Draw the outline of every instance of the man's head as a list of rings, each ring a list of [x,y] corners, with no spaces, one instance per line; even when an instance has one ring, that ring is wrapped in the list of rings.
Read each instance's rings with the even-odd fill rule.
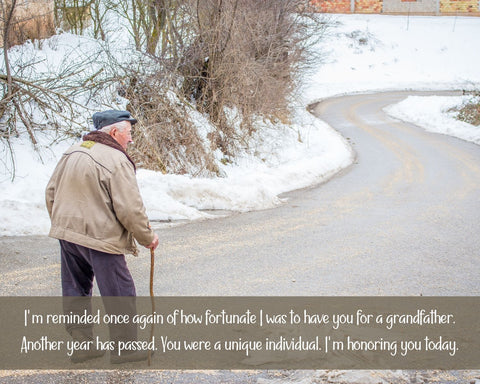
[[[132,126],[129,121],[123,121],[106,126],[99,130],[101,132],[107,133],[113,138],[126,150],[129,143],[133,142],[131,132]]]
[[[132,118],[128,111],[110,110],[102,112],[97,112],[92,116],[95,129],[108,134],[112,137],[126,150],[128,144],[132,141],[131,133],[132,125],[136,123],[136,119]]]

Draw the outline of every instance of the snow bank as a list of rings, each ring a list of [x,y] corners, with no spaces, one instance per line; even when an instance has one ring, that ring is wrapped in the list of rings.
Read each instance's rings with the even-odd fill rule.
[[[386,112],[393,117],[415,124],[431,132],[444,134],[454,136],[467,141],[473,142],[480,145],[480,128],[464,122],[460,121],[455,118],[456,112],[450,109],[462,105],[472,97],[466,96],[411,96],[399,103],[385,108]]]
[[[166,175],[144,170],[138,171],[138,182],[149,216],[153,220],[199,219],[212,216],[203,210],[218,209],[244,211],[273,207],[282,203],[278,197],[281,193],[321,182],[352,162],[352,155],[349,147],[343,138],[324,123],[314,118],[305,111],[306,104],[335,94],[393,89],[435,89],[468,88],[480,85],[480,56],[477,48],[480,31],[480,18],[456,17],[420,17],[369,15],[336,15],[331,18],[337,24],[318,47],[325,55],[325,60],[303,76],[304,85],[291,126],[266,124],[252,140],[251,149],[240,156],[234,164],[220,166],[226,177],[209,179],[175,175]],[[27,141],[14,139],[13,143],[17,168],[15,181],[11,181],[6,151],[1,152],[0,181],[2,196],[0,203],[0,236],[11,235],[46,234],[49,228],[49,221],[44,202],[44,189],[59,157],[71,143],[63,143],[51,148],[43,147],[40,158]],[[11,58],[20,57],[30,60],[42,59],[42,71],[57,67],[68,58],[89,53],[90,39],[68,34],[43,43],[43,50],[33,45],[16,48]],[[462,124],[454,126],[449,118],[447,123],[436,108],[437,121],[431,115],[423,121],[416,120],[417,124],[436,121],[435,126],[457,131],[469,131]],[[422,98],[407,101],[391,113],[412,109],[407,103],[415,103],[423,114],[433,99]],[[464,135],[478,141],[478,137],[470,132]],[[121,45],[121,35],[116,41]],[[412,119],[404,114],[401,118]]]

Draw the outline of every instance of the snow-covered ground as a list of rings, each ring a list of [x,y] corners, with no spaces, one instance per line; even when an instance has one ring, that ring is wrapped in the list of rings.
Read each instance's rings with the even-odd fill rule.
[[[480,145],[480,127],[457,120],[455,108],[471,99],[471,96],[410,96],[398,104],[385,108],[385,111],[392,116],[405,121],[411,122],[431,132],[444,134],[454,136],[464,140],[473,142]]]
[[[413,89],[418,90],[469,89],[480,83],[480,53],[478,49],[478,37],[480,33],[480,19],[476,17],[451,17],[364,15],[332,15],[331,22],[339,22],[338,28],[331,29],[319,48],[326,53],[323,65],[319,65],[311,74],[304,91],[306,102],[337,94],[360,92],[368,90],[384,90]]]
[[[212,217],[203,210],[214,209],[245,211],[272,207],[282,203],[278,195],[284,192],[321,182],[352,162],[352,153],[346,141],[326,124],[307,113],[305,107],[310,103],[332,95],[380,90],[405,89],[471,89],[480,87],[480,52],[477,47],[480,33],[480,18],[456,17],[420,17],[369,15],[331,15],[331,22],[335,25],[318,47],[325,55],[323,60],[305,76],[305,85],[301,91],[292,126],[266,126],[261,136],[252,138],[252,150],[240,157],[235,165],[221,166],[227,177],[209,179],[175,175],[167,175],[139,169],[137,177],[149,216],[153,220],[195,219]],[[49,227],[49,221],[44,202],[44,189],[60,155],[71,144],[64,142],[54,147],[43,148],[40,159],[25,139],[13,140],[16,163],[16,178],[11,182],[11,175],[4,164],[0,162],[0,186],[2,193],[0,204],[0,235],[47,234]],[[480,143],[479,128],[455,121],[448,109],[463,102],[463,98],[413,97],[387,110],[392,116],[413,122],[426,128]],[[58,42],[55,50],[43,49],[42,54],[59,55]]]

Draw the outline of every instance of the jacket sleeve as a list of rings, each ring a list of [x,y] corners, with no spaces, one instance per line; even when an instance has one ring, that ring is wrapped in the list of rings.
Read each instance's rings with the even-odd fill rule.
[[[45,198],[47,210],[51,220],[52,216],[52,215],[54,200],[58,172],[59,174],[60,164],[58,164],[55,169],[47,185],[45,193]]]
[[[134,237],[140,245],[147,246],[154,240],[154,231],[149,227],[149,222],[140,192],[138,186],[133,167],[129,164],[122,162],[116,168],[111,176],[110,183],[110,191],[113,208],[117,218],[120,222]]]

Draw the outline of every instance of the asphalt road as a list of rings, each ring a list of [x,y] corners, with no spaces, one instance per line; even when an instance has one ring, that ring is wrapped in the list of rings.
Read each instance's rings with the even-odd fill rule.
[[[424,132],[421,128],[389,118],[382,110],[384,106],[400,101],[407,93],[394,92],[340,97],[326,100],[312,108],[312,112],[327,122],[349,140],[356,154],[355,163],[325,184],[287,194],[288,201],[278,208],[169,227],[159,227],[160,246],[157,251],[154,292],[158,295],[470,295],[480,295],[480,265],[478,260],[480,241],[480,147],[452,137]],[[55,240],[38,237],[0,237],[0,259],[3,265],[0,288],[0,295],[60,295],[58,246]],[[148,295],[149,253],[145,249],[138,258],[129,257],[129,265],[136,281],[138,295]],[[225,378],[225,382],[248,382],[243,372],[236,377]]]
[[[159,229],[160,245],[158,249],[154,291],[159,295],[480,295],[480,269],[478,261],[480,242],[480,147],[452,137],[428,133],[416,127],[393,119],[385,115],[381,108],[405,97],[405,93],[381,93],[372,95],[354,95],[326,100],[315,107],[314,112],[349,139],[356,153],[356,163],[325,184],[286,195],[288,202],[277,208]],[[0,257],[3,267],[0,295],[60,295],[58,246],[54,240],[41,236],[0,238]],[[130,257],[129,262],[139,295],[147,295],[150,258],[146,249],[139,258]]]

